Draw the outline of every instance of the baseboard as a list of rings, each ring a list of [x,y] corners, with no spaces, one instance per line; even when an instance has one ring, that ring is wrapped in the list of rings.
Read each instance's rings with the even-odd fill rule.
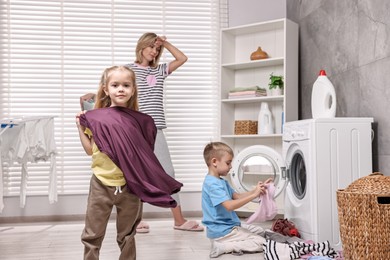
[[[0,217],[0,224],[13,223],[28,223],[51,222],[65,222],[80,221],[84,221],[85,217],[85,214],[81,214],[79,215],[59,215],[37,216],[31,216],[9,217]],[[147,219],[162,218],[172,218],[171,212],[143,212],[143,218]],[[202,218],[202,211],[187,211],[183,213],[184,217],[193,218]],[[110,219],[116,219],[116,214],[115,212],[111,214]]]
[[[27,216],[7,217],[0,217],[0,224],[13,223],[30,223],[49,222],[53,222],[70,221],[68,222],[75,221],[81,221],[85,219],[85,214],[80,214],[82,215],[59,215],[39,216]]]

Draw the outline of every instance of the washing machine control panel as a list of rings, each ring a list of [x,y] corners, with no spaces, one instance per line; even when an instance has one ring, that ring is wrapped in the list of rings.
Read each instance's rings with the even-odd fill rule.
[[[302,124],[296,125],[298,124],[292,124],[286,123],[285,127],[284,125],[283,140],[286,141],[290,141],[305,140],[309,139],[310,135],[310,125],[308,124]]]

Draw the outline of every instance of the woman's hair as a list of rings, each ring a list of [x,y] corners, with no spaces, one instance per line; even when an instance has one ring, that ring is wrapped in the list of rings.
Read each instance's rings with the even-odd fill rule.
[[[211,142],[205,146],[203,154],[204,159],[208,167],[210,165],[212,158],[214,158],[221,159],[224,154],[227,153],[231,155],[232,157],[234,156],[234,152],[233,151],[227,144],[220,142]]]
[[[113,67],[106,68],[102,74],[99,85],[98,93],[97,94],[94,108],[99,108],[110,107],[111,105],[111,101],[110,97],[106,94],[104,90],[107,90],[107,83],[108,83],[113,72],[118,71],[122,72],[123,73],[127,73],[129,77],[131,80],[132,86],[134,89],[134,94],[129,100],[127,104],[127,108],[138,111],[138,91],[136,83],[135,73],[129,67],[123,66],[111,66]]]
[[[142,52],[145,48],[149,47],[153,47],[155,43],[158,36],[154,33],[149,32],[144,34],[139,38],[139,39],[137,43],[136,50],[135,49],[136,58],[135,63],[142,63],[143,59]],[[158,54],[154,60],[149,63],[150,68],[151,67],[156,67],[159,63],[160,58],[162,54],[164,48],[161,44],[160,49],[160,50]]]

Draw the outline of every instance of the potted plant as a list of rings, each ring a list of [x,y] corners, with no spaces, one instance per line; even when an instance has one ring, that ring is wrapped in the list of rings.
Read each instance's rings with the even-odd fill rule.
[[[268,85],[269,85],[270,94],[273,95],[283,95],[283,91],[284,85],[283,76],[281,75],[273,75],[273,73],[271,73],[270,76],[270,81]]]

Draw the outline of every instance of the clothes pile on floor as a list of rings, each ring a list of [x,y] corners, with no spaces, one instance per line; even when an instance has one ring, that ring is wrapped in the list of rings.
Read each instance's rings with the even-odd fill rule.
[[[341,252],[336,252],[331,246],[329,241],[327,241],[316,243],[313,241],[304,240],[302,239],[298,230],[292,222],[286,219],[276,219],[273,223],[271,230],[266,230],[265,233],[266,242],[263,244],[264,256],[266,260],[276,259],[285,260],[297,259],[322,260],[333,259],[340,260],[344,259]]]

